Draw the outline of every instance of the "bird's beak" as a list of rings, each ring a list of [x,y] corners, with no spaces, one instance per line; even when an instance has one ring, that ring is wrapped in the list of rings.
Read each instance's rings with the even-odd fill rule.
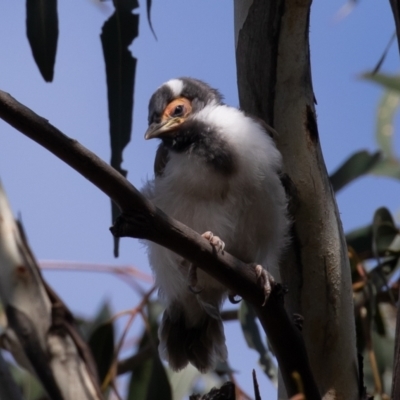
[[[180,117],[171,118],[166,121],[159,123],[152,123],[146,132],[144,137],[146,140],[156,138],[161,138],[169,136],[184,122],[184,119]]]

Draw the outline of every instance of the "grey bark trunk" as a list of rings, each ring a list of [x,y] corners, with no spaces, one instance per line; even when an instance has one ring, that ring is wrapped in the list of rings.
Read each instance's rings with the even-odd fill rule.
[[[278,131],[277,144],[283,156],[286,171],[297,189],[298,205],[293,216],[293,235],[290,249],[281,267],[282,280],[289,285],[289,293],[286,300],[288,311],[299,313],[304,317],[303,334],[313,374],[324,400],[341,399],[351,400],[359,398],[358,371],[350,268],[348,264],[347,249],[335,199],[328,177],[320,146],[314,106],[314,95],[312,86],[308,35],[311,0],[278,0],[273,2],[262,0],[235,0],[235,30],[238,85],[240,102],[242,109],[264,120]],[[280,398],[285,398],[284,392],[280,392]]]

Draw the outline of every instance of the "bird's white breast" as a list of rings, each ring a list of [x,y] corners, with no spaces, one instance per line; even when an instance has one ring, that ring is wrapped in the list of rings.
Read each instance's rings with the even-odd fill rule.
[[[158,207],[166,213],[200,233],[210,230],[225,242],[226,250],[246,262],[257,262],[268,268],[276,269],[281,250],[284,244],[288,223],[286,215],[286,197],[279,178],[279,173],[281,166],[281,157],[272,140],[259,124],[236,109],[226,106],[208,105],[196,115],[198,119],[217,128],[216,132],[222,140],[227,141],[234,154],[235,171],[229,175],[220,173],[195,154],[170,152],[170,157],[162,176],[150,181],[142,191]],[[157,282],[162,286],[167,298],[173,297],[174,293],[178,293],[181,285],[188,286],[179,266],[180,258],[169,251],[155,244],[149,244],[149,259],[156,273]]]

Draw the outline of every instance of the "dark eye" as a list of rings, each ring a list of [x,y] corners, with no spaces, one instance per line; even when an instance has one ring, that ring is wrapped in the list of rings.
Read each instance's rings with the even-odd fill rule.
[[[177,105],[173,111],[171,115],[171,116],[176,117],[182,116],[184,113],[185,109],[184,105]]]

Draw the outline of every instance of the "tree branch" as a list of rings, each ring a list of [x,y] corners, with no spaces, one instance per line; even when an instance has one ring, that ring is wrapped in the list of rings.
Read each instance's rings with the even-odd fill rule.
[[[43,146],[80,173],[106,194],[119,206],[123,214],[111,230],[115,236],[129,236],[151,240],[175,252],[189,261],[193,262],[232,291],[252,304],[268,336],[278,360],[289,396],[296,394],[297,386],[292,374],[297,371],[300,375],[304,384],[307,400],[320,399],[309,366],[305,349],[301,335],[285,311],[283,304],[283,298],[279,287],[275,287],[267,304],[263,307],[264,293],[257,280],[253,266],[244,263],[225,252],[217,254],[211,244],[197,233],[179,222],[169,217],[143,197],[126,179],[111,167],[76,141],[66,136],[45,120],[4,92],[0,91],[0,117],[21,132]]]

